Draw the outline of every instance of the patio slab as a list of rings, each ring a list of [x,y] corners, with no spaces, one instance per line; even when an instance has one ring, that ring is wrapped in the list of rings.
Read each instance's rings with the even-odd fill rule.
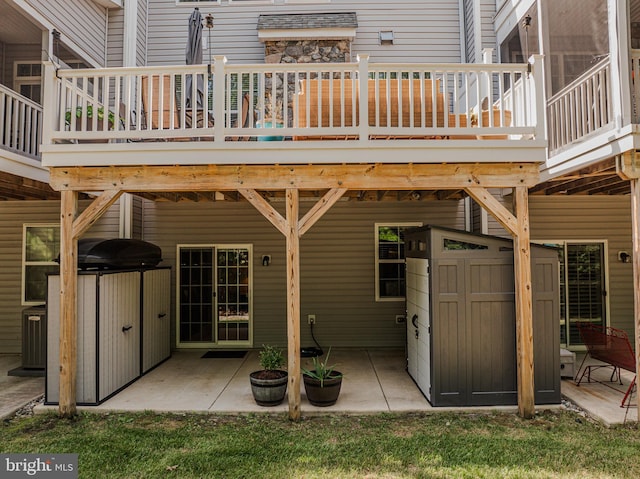
[[[18,354],[0,354],[0,420],[10,416],[26,404],[44,394],[44,377],[26,377],[8,376],[7,372],[21,366],[21,356]]]
[[[573,379],[563,379],[561,383],[562,394],[581,408],[591,417],[609,426],[638,420],[638,413],[636,405],[637,392],[633,393],[631,401],[632,406],[628,409],[620,406],[625,393],[634,375],[627,371],[622,370],[622,385],[618,382],[610,382],[612,369],[608,367],[593,370],[591,377],[597,381],[588,382],[585,377],[579,387]],[[596,361],[587,360],[586,365],[603,364]],[[580,365],[583,355],[577,361],[576,368]],[[580,369],[577,376],[582,373]]]

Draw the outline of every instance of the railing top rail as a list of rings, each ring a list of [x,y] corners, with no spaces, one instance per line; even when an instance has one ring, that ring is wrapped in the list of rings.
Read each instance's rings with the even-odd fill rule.
[[[524,73],[527,69],[526,64],[485,64],[481,63],[473,64],[447,63],[369,63],[367,69],[371,72],[404,71],[414,70],[444,72],[485,72]],[[92,76],[137,75],[167,73],[165,74],[200,73],[207,71],[208,64],[201,64],[197,65],[163,65],[132,67],[108,67],[97,69],[58,69],[58,77],[63,78],[71,78]],[[225,70],[235,72],[293,72],[297,71],[310,72],[342,71],[349,72],[357,71],[359,63],[352,63],[292,64],[225,64]]]
[[[603,58],[603,59],[581,75],[576,79],[554,95],[548,100],[548,104],[555,102],[558,98],[563,97],[568,92],[574,89],[578,85],[594,75],[605,68],[610,65],[610,59],[609,55]]]
[[[37,110],[42,111],[42,106],[39,104],[28,98],[1,84],[0,85],[0,91],[8,95],[18,99],[22,102]]]

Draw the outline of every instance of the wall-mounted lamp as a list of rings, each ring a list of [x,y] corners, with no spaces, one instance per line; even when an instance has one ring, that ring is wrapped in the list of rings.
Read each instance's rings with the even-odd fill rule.
[[[628,252],[624,251],[619,251],[618,254],[618,258],[620,262],[625,263],[629,263],[631,260],[631,256]]]
[[[263,255],[262,258],[262,266],[267,267],[270,265],[271,261],[271,255]]]
[[[394,41],[394,32],[392,31],[380,31],[379,34],[379,41],[380,45],[393,45]]]

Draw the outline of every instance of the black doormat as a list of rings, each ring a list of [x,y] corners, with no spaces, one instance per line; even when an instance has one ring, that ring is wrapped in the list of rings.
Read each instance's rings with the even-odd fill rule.
[[[214,351],[208,351],[200,358],[243,358],[247,352],[246,350],[240,351],[231,351],[218,350]]]

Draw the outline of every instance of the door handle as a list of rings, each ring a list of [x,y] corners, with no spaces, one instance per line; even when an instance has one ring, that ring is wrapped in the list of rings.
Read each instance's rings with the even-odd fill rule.
[[[411,319],[411,321],[413,325],[416,329],[418,328],[417,319],[418,319],[418,315],[416,314],[415,313]]]
[[[164,318],[166,315],[166,313],[160,313],[159,315],[158,313],[158,318]]]
[[[132,329],[133,326],[131,325],[127,326],[123,326],[122,328],[122,332],[126,332]]]

